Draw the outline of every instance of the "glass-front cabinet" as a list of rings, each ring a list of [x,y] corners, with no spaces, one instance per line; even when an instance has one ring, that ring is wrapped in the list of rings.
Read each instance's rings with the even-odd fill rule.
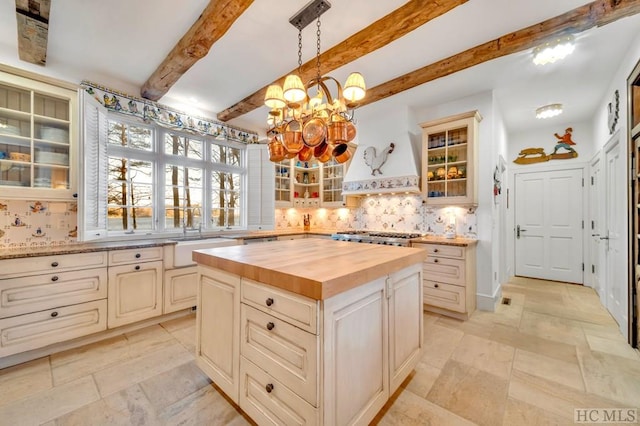
[[[276,207],[316,208],[321,207],[344,207],[345,201],[342,192],[342,183],[345,172],[345,164],[341,164],[332,159],[325,163],[319,163],[315,158],[305,162],[295,158],[291,160],[284,160],[274,164],[276,174],[275,179],[275,195]]]
[[[423,195],[427,204],[438,205],[462,205],[477,204],[477,193],[476,169],[475,165],[476,159],[478,124],[482,117],[476,110],[471,112],[421,124],[423,129],[422,168]]]
[[[0,190],[5,198],[23,198],[27,196],[38,196],[54,199],[72,198],[75,188],[75,183],[73,167],[74,147],[77,136],[75,120],[77,113],[77,91],[55,86],[8,73],[0,72]]]

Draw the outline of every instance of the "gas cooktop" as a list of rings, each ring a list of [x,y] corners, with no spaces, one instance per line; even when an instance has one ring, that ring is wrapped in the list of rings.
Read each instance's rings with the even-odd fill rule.
[[[410,246],[410,239],[419,237],[422,235],[418,233],[383,232],[373,231],[365,231],[361,230],[357,231],[353,230],[354,231],[340,231],[332,235],[332,239],[340,241],[344,241],[364,243],[389,245],[396,246]]]

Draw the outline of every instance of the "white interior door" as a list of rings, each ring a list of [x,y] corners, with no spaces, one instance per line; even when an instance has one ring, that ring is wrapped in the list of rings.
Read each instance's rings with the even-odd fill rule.
[[[536,172],[518,173],[515,178],[515,274],[521,276],[583,284],[583,250],[582,227],[583,223],[582,182],[582,169],[571,169]]]
[[[606,196],[605,221],[603,228],[607,233],[601,237],[605,243],[606,295],[606,301],[605,305],[617,322],[622,333],[628,337],[628,291],[626,261],[626,247],[627,237],[625,213],[627,204],[626,199],[626,162],[621,152],[619,132],[604,147],[606,169],[605,198]]]
[[[591,278],[591,285],[597,292],[603,305],[606,306],[606,290],[605,286],[607,281],[604,275],[605,269],[605,242],[602,238],[606,232],[603,227],[604,223],[604,188],[603,163],[601,154],[600,153],[593,158],[590,165],[589,205],[590,215],[589,228],[590,234],[589,247],[590,253],[591,265],[588,271]]]

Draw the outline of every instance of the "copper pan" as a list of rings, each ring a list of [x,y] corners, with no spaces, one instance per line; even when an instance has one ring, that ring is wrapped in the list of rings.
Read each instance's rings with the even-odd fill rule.
[[[347,161],[351,158],[351,153],[348,149],[348,144],[342,143],[344,144],[339,144],[333,149],[332,154],[337,162],[339,163],[343,163]]]
[[[298,154],[298,159],[301,161],[308,161],[312,158],[313,154],[313,149],[305,145]]]
[[[327,130],[326,126],[324,122],[321,118],[316,117],[310,119],[305,122],[302,131],[302,135],[304,144],[310,148],[314,148],[320,145],[324,141],[326,134]]]
[[[333,147],[325,142],[322,142],[321,144],[314,149],[314,155],[319,162],[323,163],[327,162],[331,158],[333,149]]]
[[[339,144],[347,142],[347,121],[333,121],[328,125],[327,134],[327,139],[329,143]]]
[[[283,139],[284,145],[289,153],[298,153],[302,149],[303,145],[301,125],[298,121],[292,120],[285,126],[283,134]]]
[[[270,161],[275,162],[280,161],[284,159],[287,152],[284,146],[280,140],[275,136],[268,145],[269,152],[270,158],[269,156]]]

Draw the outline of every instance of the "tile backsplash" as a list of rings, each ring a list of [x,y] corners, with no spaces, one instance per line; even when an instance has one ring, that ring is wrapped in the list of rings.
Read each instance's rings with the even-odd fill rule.
[[[0,249],[19,248],[32,248],[67,245],[77,242],[77,202],[61,202],[33,200],[0,200]]]
[[[276,229],[289,230],[303,229],[303,215],[307,214],[311,215],[311,229],[364,230],[387,232],[420,233],[428,235],[443,236],[448,225],[454,227],[458,236],[469,238],[477,238],[477,222],[474,208],[450,207],[434,207],[425,205],[420,195],[378,195],[361,198],[357,208],[315,209],[304,209],[284,208],[276,209]]]

